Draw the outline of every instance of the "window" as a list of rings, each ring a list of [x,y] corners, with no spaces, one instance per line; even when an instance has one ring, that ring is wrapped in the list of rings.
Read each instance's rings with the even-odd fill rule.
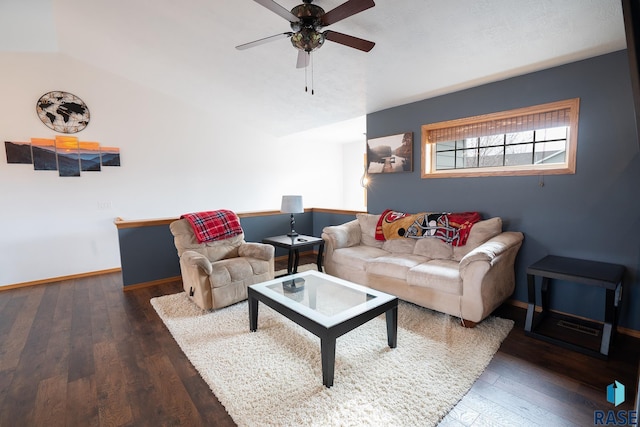
[[[570,174],[575,173],[579,103],[579,98],[508,111],[426,125],[422,125],[422,178],[515,175]]]

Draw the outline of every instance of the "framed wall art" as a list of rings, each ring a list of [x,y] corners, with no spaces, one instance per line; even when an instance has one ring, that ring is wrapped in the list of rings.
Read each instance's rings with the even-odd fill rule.
[[[367,140],[367,173],[387,173],[410,172],[413,170],[413,132],[407,132],[394,135]]]
[[[58,171],[60,177],[80,177],[82,172],[98,172],[107,167],[121,167],[120,148],[111,146],[103,146],[98,142],[81,141],[76,136],[57,135],[53,138],[31,138],[29,142],[21,142],[5,141],[5,147],[7,163],[12,164],[32,164],[35,171]]]

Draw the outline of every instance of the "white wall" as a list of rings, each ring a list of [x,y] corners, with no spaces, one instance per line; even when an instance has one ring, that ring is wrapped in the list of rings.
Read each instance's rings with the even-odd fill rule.
[[[58,46],[53,17],[53,11],[52,0],[1,0],[0,5],[0,51],[19,52],[57,52]]]
[[[279,142],[295,148],[297,153],[296,157],[302,163],[290,165],[293,170],[312,166],[322,171],[316,175],[300,174],[298,179],[310,183],[320,180],[324,189],[322,196],[322,203],[309,204],[305,198],[305,206],[354,210],[365,210],[363,189],[360,185],[365,147],[366,116],[362,116],[293,134],[280,138]],[[311,155],[312,152],[322,153],[322,156]]]
[[[343,207],[343,173],[341,145],[305,143],[272,137],[252,128],[250,118],[235,115],[226,117],[223,105],[204,111],[149,89],[60,54],[0,53],[1,72],[0,91],[3,95],[0,105],[0,125],[3,141],[27,141],[32,137],[53,138],[56,134],[39,121],[35,111],[35,103],[42,94],[52,90],[68,91],[82,98],[91,111],[91,123],[76,135],[82,140],[120,147],[122,167],[105,168],[100,172],[83,172],[81,177],[59,177],[57,171],[34,171],[31,165],[7,164],[5,154],[0,155],[0,219],[5,228],[0,244],[0,286],[119,267],[120,263],[115,218],[134,219],[175,217],[187,212],[220,208],[229,208],[239,212],[279,209],[281,195],[287,193],[303,194],[306,207]]]
[[[364,170],[364,158],[366,150],[366,144],[364,134],[362,140],[343,145],[343,186],[344,190],[343,203],[345,209],[358,210],[366,211],[365,194],[365,190],[361,185],[361,181]]]

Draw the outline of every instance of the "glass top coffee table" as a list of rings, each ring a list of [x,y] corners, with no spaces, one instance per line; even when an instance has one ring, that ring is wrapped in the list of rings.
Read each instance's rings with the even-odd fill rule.
[[[397,344],[397,317],[398,297],[359,285],[316,271],[308,271],[249,286],[248,293],[250,331],[256,332],[258,320],[258,302],[260,301],[320,338],[323,382],[326,387],[333,386],[335,358],[336,339],[346,333],[386,312],[387,341],[390,348],[395,348]]]

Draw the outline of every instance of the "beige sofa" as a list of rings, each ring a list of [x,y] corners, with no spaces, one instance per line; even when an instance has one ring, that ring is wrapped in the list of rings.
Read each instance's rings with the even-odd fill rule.
[[[523,240],[523,234],[519,232],[502,232],[502,221],[497,217],[474,223],[465,246],[453,246],[433,237],[419,238],[400,238],[383,241],[375,240],[375,229],[380,215],[356,214],[357,219],[341,225],[325,227],[322,234],[325,244],[324,268],[327,273],[366,286],[395,295],[402,299],[425,307],[462,318],[462,324],[470,328],[488,316],[513,293],[515,284],[514,261]]]

